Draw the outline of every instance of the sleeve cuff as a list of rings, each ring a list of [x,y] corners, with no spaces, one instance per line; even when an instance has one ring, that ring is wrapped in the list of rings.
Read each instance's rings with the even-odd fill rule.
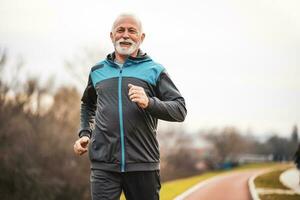
[[[91,138],[91,130],[83,129],[84,130],[80,130],[78,134],[80,138],[84,136],[86,136],[90,138]]]
[[[149,97],[148,100],[149,98],[148,106],[144,109],[147,111],[151,111],[155,102],[155,100],[153,98]]]

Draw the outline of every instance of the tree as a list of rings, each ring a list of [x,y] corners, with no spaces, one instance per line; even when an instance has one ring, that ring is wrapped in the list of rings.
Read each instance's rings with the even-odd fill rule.
[[[292,130],[291,139],[292,142],[298,143],[298,130],[297,125],[294,125]]]
[[[298,135],[298,130],[297,125],[294,125],[292,129],[291,137],[290,142],[291,143],[290,148],[289,159],[293,159],[293,156],[296,151],[298,147],[299,142]]]
[[[47,200],[64,199],[72,199],[76,200],[89,199],[89,163],[86,156],[79,158],[73,154],[72,147],[77,135],[79,116],[79,107],[80,99],[77,90],[70,88],[64,88],[58,89],[54,95],[54,101],[51,108],[42,113],[42,96],[46,94],[50,95],[49,90],[41,88],[36,80],[29,80],[23,85],[19,85],[16,91],[12,85],[5,84],[0,77],[0,89],[1,93],[0,98],[0,171],[0,189],[1,199],[7,200],[30,199],[34,200],[41,199]],[[5,68],[7,65],[1,65],[1,69]],[[9,94],[13,91],[13,95]]]
[[[288,139],[280,137],[274,134],[274,135],[269,138],[266,142],[266,146],[268,147],[269,151],[273,156],[274,161],[285,161],[290,159],[290,142]]]
[[[247,146],[245,141],[238,131],[238,130],[233,127],[227,127],[222,130],[218,132],[214,130],[205,134],[205,139],[210,142],[213,146],[212,153],[213,157],[212,158],[215,162],[216,163],[222,163],[226,161],[232,161],[230,162],[236,161],[236,159],[239,153],[243,152],[246,148],[246,146]]]
[[[171,130],[169,128],[169,131],[161,132],[160,131],[159,138],[161,157],[161,172],[162,180],[165,181],[190,176],[196,174],[200,172],[196,169],[196,165],[200,157],[194,147],[193,143],[193,139],[191,135],[188,135],[183,129]]]

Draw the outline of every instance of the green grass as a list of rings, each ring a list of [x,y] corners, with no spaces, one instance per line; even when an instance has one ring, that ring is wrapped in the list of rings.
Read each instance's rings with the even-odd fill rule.
[[[275,194],[277,195],[273,194],[275,195],[260,195],[261,200],[298,200],[300,199],[300,195],[281,195]]]
[[[281,164],[274,162],[270,162],[266,163],[254,163],[242,165],[233,169],[233,170],[237,171],[242,170],[247,170],[251,169],[264,168],[275,167],[282,166],[286,166],[286,164]]]
[[[256,188],[264,188],[281,189],[289,189],[283,185],[279,180],[280,174],[286,170],[286,168],[282,169],[280,169],[273,171],[267,173],[257,177],[254,181]]]
[[[280,182],[279,178],[282,172],[283,172],[291,166],[289,165],[282,165],[280,166],[275,168],[275,170],[262,175],[257,177],[254,181],[256,188],[261,188],[280,189],[290,189],[286,187]],[[260,195],[260,199],[263,200],[298,200],[300,199],[300,195],[296,194],[295,195],[277,194],[270,194],[266,195]]]
[[[179,179],[174,181],[167,182],[163,184],[162,183],[162,188],[160,192],[160,199],[163,200],[169,200],[174,198],[194,185],[195,185],[200,182],[208,179],[217,175],[221,173],[222,172],[210,172],[201,175],[183,179]]]

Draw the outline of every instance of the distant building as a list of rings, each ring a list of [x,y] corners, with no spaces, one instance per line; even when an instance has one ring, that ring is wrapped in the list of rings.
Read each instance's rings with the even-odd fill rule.
[[[250,163],[267,162],[269,162],[273,160],[273,155],[271,154],[267,155],[255,154],[240,154],[236,156],[236,160],[239,164]]]

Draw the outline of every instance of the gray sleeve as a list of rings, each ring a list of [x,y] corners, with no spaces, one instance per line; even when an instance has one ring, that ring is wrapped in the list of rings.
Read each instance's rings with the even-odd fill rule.
[[[87,86],[85,90],[81,99],[80,119],[80,124],[79,137],[86,136],[91,137],[92,131],[94,124],[95,113],[96,109],[97,95],[91,79],[91,75],[89,75],[88,85]]]
[[[187,112],[185,105],[185,101],[176,87],[168,75],[164,70],[160,75],[157,81],[156,89],[157,95],[156,97],[149,97],[149,104],[145,111],[147,111],[153,116],[159,119],[165,120],[168,121],[174,121],[181,122],[185,119]]]

